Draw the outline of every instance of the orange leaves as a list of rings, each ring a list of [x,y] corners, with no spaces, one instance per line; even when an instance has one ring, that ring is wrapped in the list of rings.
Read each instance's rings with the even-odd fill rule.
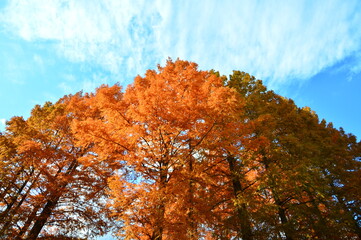
[[[212,116],[220,110],[229,107],[223,103],[226,101],[233,102],[229,99],[231,94],[226,95],[232,90],[222,87],[222,80],[214,75],[202,71],[198,71],[195,64],[179,60],[174,63],[169,61],[167,66],[163,68],[159,67],[159,73],[149,70],[148,71],[145,78],[137,77],[134,84],[128,88],[125,94],[124,99],[129,102],[130,112],[133,117],[137,117],[141,121],[148,121],[146,120],[158,121],[158,124],[167,123],[181,127],[188,128],[198,120]]]
[[[211,190],[208,185],[213,181],[210,176],[218,166],[214,163],[207,163],[206,152],[222,147],[227,148],[230,141],[221,142],[231,131],[228,125],[232,124],[238,130],[241,126],[235,126],[236,112],[242,108],[241,100],[235,91],[223,85],[223,80],[210,72],[198,71],[196,63],[178,60],[173,63],[170,59],[165,67],[158,67],[158,71],[148,70],[144,77],[136,77],[134,83],[123,92],[119,86],[108,87],[104,86],[98,88],[96,94],[82,97],[79,95],[69,102],[74,116],[73,130],[77,137],[79,145],[94,144],[93,150],[100,159],[110,156],[120,158],[125,164],[124,169],[119,172],[119,178],[112,179],[109,184],[114,205],[119,211],[118,215],[125,223],[125,232],[128,237],[135,235],[140,238],[147,236],[174,236],[191,231],[197,232],[195,228],[205,221],[191,216],[205,216],[209,209],[201,199]],[[174,228],[186,220],[189,225],[185,228]],[[80,160],[87,165],[91,163],[91,158],[84,157]],[[176,211],[170,216],[171,208]]]
[[[42,219],[50,219],[48,224],[57,223],[57,233],[74,232],[74,221],[80,232],[93,231],[94,235],[102,233],[108,224],[103,221],[109,214],[120,222],[119,237],[126,239],[231,239],[306,238],[328,238],[333,235],[356,237],[358,229],[355,216],[360,218],[360,144],[355,137],[335,129],[324,121],[319,123],[317,115],[308,108],[299,109],[292,101],[267,90],[262,82],[243,72],[236,71],[228,80],[213,71],[200,71],[195,63],[168,59],[166,66],[158,66],[158,70],[148,70],[143,77],[139,76],[124,91],[120,85],[100,86],[93,95],[80,93],[62,98],[55,104],[48,103],[35,107],[29,119],[14,117],[8,122],[7,131],[0,135],[0,217],[8,216],[0,219],[0,233],[35,236],[40,227],[45,226],[51,232]],[[332,233],[324,235],[325,229],[331,229]]]
[[[74,224],[78,225],[79,230],[86,225],[90,234],[97,234],[104,231],[107,225],[105,215],[107,210],[100,209],[105,205],[104,200],[100,201],[105,195],[106,179],[114,169],[113,163],[94,161],[96,157],[92,151],[92,144],[82,145],[75,145],[75,139],[70,129],[71,122],[75,119],[84,119],[86,115],[90,113],[90,107],[85,104],[77,106],[85,111],[70,111],[70,99],[66,96],[54,105],[48,102],[41,106],[36,106],[27,120],[20,118],[14,118],[8,122],[8,129],[1,137],[1,147],[12,148],[12,151],[2,152],[1,163],[6,155],[9,170],[4,176],[6,184],[0,186],[1,199],[5,197],[7,204],[5,211],[0,212],[0,235],[12,238],[26,236],[35,239],[43,229],[49,230],[54,223],[64,231]],[[82,102],[81,96],[77,95],[72,99],[78,103]],[[98,218],[94,213],[97,207],[97,214],[104,215]],[[75,209],[72,213],[66,209]],[[1,181],[3,176],[0,171]]]

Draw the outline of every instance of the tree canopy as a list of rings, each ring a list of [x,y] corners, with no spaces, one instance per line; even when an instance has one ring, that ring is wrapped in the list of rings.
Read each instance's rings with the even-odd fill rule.
[[[195,63],[179,60],[173,61],[169,59],[165,66],[159,66],[157,70],[148,70],[143,77],[137,76],[132,84],[123,89],[119,84],[112,86],[102,85],[93,93],[79,93],[63,97],[58,102],[35,106],[29,118],[15,117],[8,121],[6,129],[0,135],[0,238],[9,239],[82,239],[93,238],[111,231],[120,239],[147,239],[151,240],[174,239],[289,239],[361,239],[361,144],[355,137],[321,119],[308,107],[300,108],[290,99],[285,98],[266,88],[261,81],[244,72],[235,71],[228,78],[214,71],[201,71]]]

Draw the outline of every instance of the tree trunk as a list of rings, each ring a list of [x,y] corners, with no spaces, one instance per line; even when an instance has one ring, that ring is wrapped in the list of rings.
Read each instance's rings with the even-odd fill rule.
[[[5,211],[0,214],[0,220],[3,221],[5,217],[10,215],[9,214],[11,211],[13,206],[17,201],[22,192],[28,183],[29,181],[29,179],[26,179],[15,194],[11,197],[11,201],[8,205],[7,203],[7,209],[6,207]],[[34,171],[33,169],[30,173],[29,178],[33,175]]]
[[[151,235],[151,240],[162,240],[163,238],[164,224],[165,218],[164,220],[165,209],[165,205],[162,203],[157,206],[158,210],[156,214],[157,214],[156,224],[155,225],[152,236]]]
[[[35,218],[36,216],[36,214],[39,208],[39,206],[35,207],[27,219],[27,220],[24,225],[21,229],[19,233],[18,232],[18,236],[14,239],[18,240],[21,240],[23,235],[27,232],[31,224]]]
[[[12,198],[12,202],[8,205],[6,210],[0,215],[0,220],[4,222],[0,231],[0,236],[4,235],[9,229],[16,215],[19,215],[18,211],[25,200],[27,196],[32,189],[33,186],[37,180],[40,174],[38,174],[33,181],[26,191],[22,196],[22,197],[15,207],[14,208],[14,204],[18,201],[19,196],[21,196],[22,192],[26,186],[29,182],[29,179],[26,180],[18,190],[17,194]],[[32,171],[30,177],[35,172],[33,171]]]
[[[187,200],[188,204],[187,211],[187,233],[188,239],[193,240],[197,239],[197,233],[195,221],[194,216],[194,186],[193,171],[194,165],[193,167],[194,160],[192,154],[193,148],[192,150],[191,142],[189,142],[189,147],[190,151],[188,163],[188,170],[187,168],[189,178],[188,181],[188,185]]]
[[[276,203],[278,206],[278,214],[280,218],[283,228],[286,239],[287,240],[292,240],[294,239],[290,236],[289,229],[288,231],[287,226],[288,220],[286,216],[285,210],[282,206],[282,205]]]
[[[35,222],[26,239],[31,240],[35,240],[44,226],[48,219],[51,215],[53,210],[56,206],[61,196],[64,194],[66,187],[69,183],[70,182],[64,182],[59,185],[58,191],[51,195],[50,199],[48,199],[41,213]],[[77,161],[78,160],[74,159],[73,160],[69,165],[69,166],[64,175],[67,176],[71,175],[76,168],[77,166]],[[55,177],[56,178],[63,168],[60,168],[56,174]]]
[[[247,209],[247,207],[245,203],[240,203],[242,204],[236,204],[236,213],[238,220],[240,223],[240,228],[239,233],[241,233],[242,239],[247,240],[253,240],[253,236],[250,219]],[[228,156],[227,159],[229,166],[231,174],[233,188],[234,196],[236,199],[240,197],[243,191],[236,165],[236,160],[234,157]]]
[[[167,162],[163,159],[158,163],[160,164],[159,175],[159,189],[161,193],[159,202],[157,206],[156,219],[154,228],[153,233],[151,237],[151,240],[161,240],[163,239],[163,235],[165,218],[165,205],[163,193],[162,191],[166,188],[167,182],[167,177],[168,173],[167,166]]]
[[[53,210],[57,204],[60,197],[60,195],[57,196],[50,200],[48,200],[42,211],[40,215],[35,222],[27,238],[25,239],[31,240],[35,240],[38,236],[43,227],[52,213]]]
[[[286,214],[286,212],[283,206],[283,202],[280,199],[277,192],[274,187],[275,185],[275,180],[271,174],[269,178],[270,180],[270,189],[274,200],[276,205],[277,205],[279,218],[281,222],[283,230],[283,232],[286,238],[286,240],[293,240],[292,236],[291,238],[291,233],[287,225],[288,225],[288,220]],[[269,162],[270,162],[268,158],[264,157],[263,161],[265,166],[266,171],[269,171]]]

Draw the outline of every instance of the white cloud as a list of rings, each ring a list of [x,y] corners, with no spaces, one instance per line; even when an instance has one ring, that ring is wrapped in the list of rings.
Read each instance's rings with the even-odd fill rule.
[[[61,82],[56,86],[60,89],[61,89],[63,94],[67,94],[74,93],[80,90],[79,87],[80,86],[75,86],[78,81],[77,77],[75,75],[71,74],[64,74],[60,77],[65,80]]]
[[[60,88],[63,92],[64,94],[68,94],[74,92],[74,91],[73,87],[68,83],[66,82],[62,82],[58,84],[58,88]]]
[[[199,63],[200,67],[206,69],[214,68],[227,75],[234,69],[244,70],[275,85],[283,84],[289,79],[307,79],[328,67],[361,50],[361,29],[358,25],[361,21],[361,4],[358,0],[310,1],[199,1],[167,1],[159,0],[152,3],[143,0],[131,1],[106,0],[102,1],[68,0],[30,1],[12,0],[3,12],[3,21],[7,28],[28,41],[51,40],[57,43],[57,52],[74,62],[82,62],[97,66],[115,75],[131,77],[137,74],[141,74],[149,67],[154,68],[159,61],[164,62],[167,57],[187,59]]]
[[[109,84],[110,80],[109,82],[110,77],[107,75],[103,73],[97,72],[98,73],[94,73],[90,76],[89,76],[85,79],[81,78],[83,77],[77,78],[76,76],[69,74],[64,75],[63,78],[66,80],[61,82],[56,86],[60,89],[61,89],[63,94],[68,94],[72,93],[73,94],[81,90],[85,92],[94,92],[94,90],[98,87],[103,84]]]
[[[6,119],[0,118],[0,126],[3,125],[7,124],[6,123]]]
[[[352,57],[354,58],[350,61],[351,63],[349,67],[349,70],[347,79],[348,81],[352,81],[354,77],[359,75],[361,72],[361,51],[359,52]]]
[[[149,63],[144,61],[148,58],[143,57],[147,50],[145,46],[149,49],[152,45],[153,32],[148,30],[156,16],[152,16],[157,12],[149,12],[146,8],[139,10],[139,6],[145,6],[144,1],[113,1],[109,0],[101,1],[89,1],[81,0],[77,1],[59,0],[40,1],[32,0],[28,1],[14,0],[9,2],[9,4],[3,11],[2,21],[7,30],[13,32],[28,41],[49,40],[55,43],[57,47],[57,51],[61,56],[65,56],[69,61],[90,63],[103,69],[113,74],[118,74],[132,68],[136,70],[141,67],[142,70],[148,67]],[[131,61],[137,66],[128,66],[129,58],[134,58],[135,61]]]
[[[198,1],[198,5],[186,5],[183,1],[165,11],[160,15],[164,18],[158,37],[158,42],[164,46],[160,48],[165,56],[171,52],[173,57],[179,56],[189,58],[208,68],[219,69],[228,73],[235,69],[245,70],[261,78],[266,78],[274,84],[285,82],[288,78],[308,78],[341,60],[355,51],[360,50],[361,32],[359,25],[361,18],[360,12],[361,6],[355,1],[314,2],[310,1],[301,2],[263,1],[239,1],[237,5],[233,1],[223,2],[219,1],[212,4]],[[167,32],[167,41],[161,43],[162,35]]]
[[[353,57],[355,57],[353,66],[351,66],[350,70],[351,74],[359,74],[361,71],[361,51],[359,52]]]
[[[82,88],[84,92],[94,92],[94,90],[102,84],[107,84],[108,82],[108,77],[104,75],[100,74],[93,74],[91,79],[82,81],[82,83],[81,90]]]

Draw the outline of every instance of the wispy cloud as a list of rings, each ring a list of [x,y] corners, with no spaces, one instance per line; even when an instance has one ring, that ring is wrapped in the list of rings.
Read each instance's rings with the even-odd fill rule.
[[[350,65],[350,70],[349,77],[351,81],[353,77],[353,76],[359,74],[361,71],[361,51],[360,51],[356,54],[355,54],[353,63],[354,63],[351,67]]]
[[[144,57],[154,51],[153,45],[154,32],[151,28],[153,22],[157,19],[157,15],[156,11],[149,12],[142,1],[82,1],[50,0],[45,2],[12,0],[9,4],[2,12],[2,25],[9,31],[28,41],[38,41],[49,40],[55,43],[56,49],[59,54],[74,62],[83,62],[92,64],[101,68],[113,74],[126,73],[127,75],[130,70],[134,77],[134,71],[143,70],[147,68],[154,58]],[[139,6],[144,6],[144,9],[139,9]]]
[[[67,74],[62,77],[66,80],[61,82],[60,82],[57,87],[62,90],[63,94],[75,93],[76,92],[80,90],[84,91],[85,92],[92,92],[98,87],[103,84],[110,84],[110,77],[107,75],[103,73],[99,72],[96,72],[89,76],[85,79],[81,78],[76,77],[78,76]]]
[[[108,77],[104,75],[97,73],[98,74],[93,74],[91,77],[91,79],[83,81],[82,84],[81,89],[82,89],[86,92],[91,92],[95,90],[95,88],[99,87],[102,84],[107,84],[108,82]]]
[[[361,29],[358,25],[361,21],[361,3],[356,0],[345,1],[341,0],[327,1],[222,1],[156,1],[152,3],[148,1],[120,1],[116,0],[90,1],[50,0],[45,2],[33,0],[26,1],[14,0],[2,11],[2,23],[8,30],[29,41],[50,40],[55,42],[59,54],[71,61],[88,63],[112,74],[130,77],[143,72],[169,56],[173,58],[179,57],[199,63],[202,68],[208,69],[213,68],[227,74],[235,69],[244,70],[268,81],[274,85],[284,84],[290,79],[306,79],[349,56],[361,51]]]
[[[237,5],[233,1],[223,2],[219,1],[212,4],[198,1],[198,5],[190,2],[184,5],[184,1],[170,7],[161,14],[163,20],[157,41],[164,46],[157,48],[162,50],[163,56],[171,52],[173,56],[188,57],[206,67],[212,67],[228,72],[234,69],[240,69],[245,70],[262,78],[266,78],[275,84],[282,83],[291,78],[305,79],[336,63],[356,51],[360,51],[361,29],[359,25],[361,18],[360,12],[361,8],[360,2],[352,1],[329,1],[325,2],[315,1],[253,1],[239,1]],[[161,43],[163,32],[168,32],[166,42]]]
[[[6,123],[6,119],[2,118],[0,118],[0,127],[3,128],[4,127]]]

